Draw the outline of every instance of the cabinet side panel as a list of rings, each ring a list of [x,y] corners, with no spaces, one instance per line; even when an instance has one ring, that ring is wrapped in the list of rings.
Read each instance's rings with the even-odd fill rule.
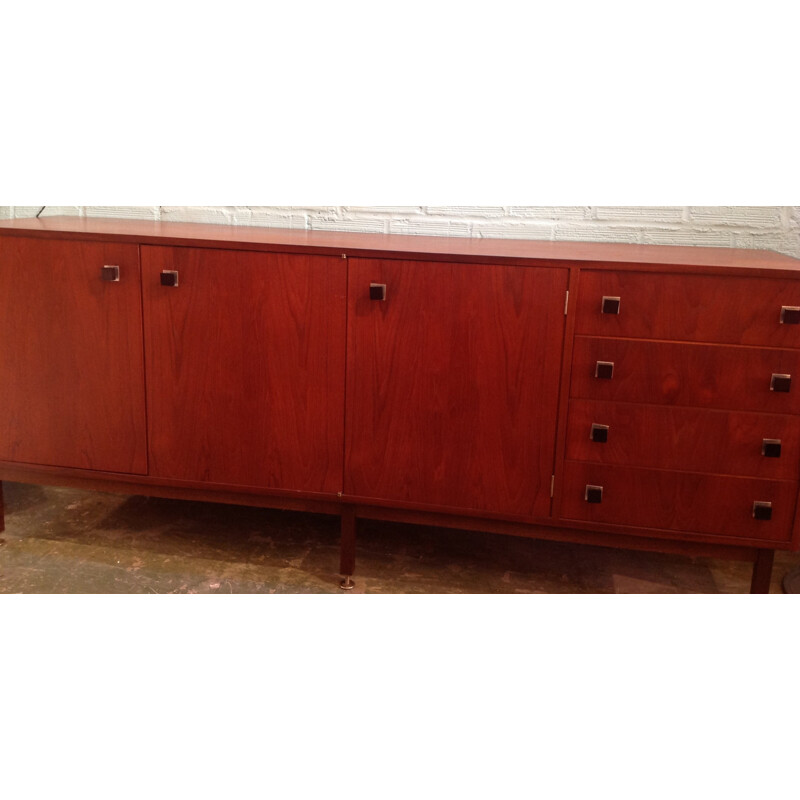
[[[42,465],[142,474],[147,472],[139,257],[137,246],[4,237],[0,239],[0,460]],[[119,281],[103,281],[103,267],[119,267]]]
[[[296,491],[335,493],[342,490],[346,266],[341,258],[147,246],[142,248],[151,474],[157,477]],[[161,284],[161,271],[177,271],[179,285],[172,287]]]
[[[351,259],[348,307],[348,374],[346,432],[346,494],[428,506],[477,510],[528,517],[548,517],[563,336],[567,270],[359,259]],[[370,299],[370,284],[386,285],[386,300]]]

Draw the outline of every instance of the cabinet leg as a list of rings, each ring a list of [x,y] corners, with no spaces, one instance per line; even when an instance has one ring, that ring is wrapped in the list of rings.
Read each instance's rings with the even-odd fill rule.
[[[770,550],[758,549],[753,568],[750,594],[769,594],[774,557],[774,550]]]
[[[352,579],[355,566],[355,547],[357,522],[354,507],[346,506],[342,508],[341,517],[340,571],[343,578],[339,586],[346,590],[352,590],[355,585]]]

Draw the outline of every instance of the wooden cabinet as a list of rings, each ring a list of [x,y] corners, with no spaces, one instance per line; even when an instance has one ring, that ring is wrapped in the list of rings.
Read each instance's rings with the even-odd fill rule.
[[[0,236],[0,461],[144,475],[147,471],[139,261],[137,246],[131,244],[64,241]]]
[[[342,491],[342,454],[343,450],[346,264],[340,257],[233,252],[216,249],[143,246],[142,274],[150,459],[150,474],[156,478],[335,495]]]
[[[800,261],[754,251],[404,237],[63,218],[0,222],[0,479],[83,486],[173,497],[215,500],[340,514],[342,521],[341,572],[349,578],[354,569],[357,518],[409,521],[535,537],[754,560],[754,591],[766,590],[774,549],[797,549],[800,478]]]

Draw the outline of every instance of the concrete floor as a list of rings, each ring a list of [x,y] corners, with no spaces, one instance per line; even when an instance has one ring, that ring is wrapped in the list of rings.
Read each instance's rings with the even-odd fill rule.
[[[5,483],[6,531],[0,535],[0,593],[339,593],[338,558],[339,523],[336,517]],[[748,593],[752,566],[740,562],[629,551],[539,541],[488,534],[362,520],[358,529],[356,593]],[[800,565],[800,554],[777,553],[771,591],[779,594],[783,575]]]

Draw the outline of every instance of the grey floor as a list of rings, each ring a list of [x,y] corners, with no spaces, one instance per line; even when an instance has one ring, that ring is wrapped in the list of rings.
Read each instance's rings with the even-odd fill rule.
[[[5,483],[6,529],[0,536],[0,593],[339,593],[338,559],[339,519],[327,516]],[[751,569],[747,563],[555,543],[428,527],[361,521],[357,549],[356,592],[379,593],[748,593]],[[771,591],[779,594],[783,575],[800,565],[800,554],[777,553]]]

